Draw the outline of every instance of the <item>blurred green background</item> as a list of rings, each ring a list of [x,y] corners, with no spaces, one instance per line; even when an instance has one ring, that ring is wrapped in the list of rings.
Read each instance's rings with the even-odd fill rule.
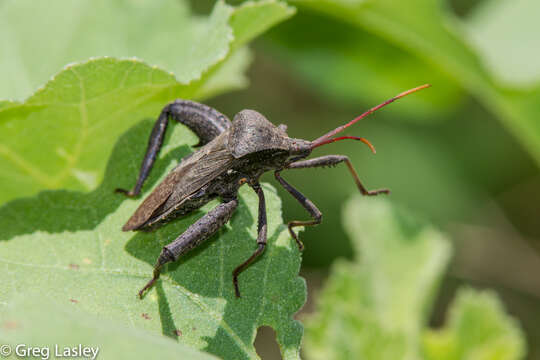
[[[376,146],[377,155],[358,142],[339,142],[315,150],[314,155],[343,154],[350,157],[364,184],[370,189],[389,188],[391,200],[436,225],[453,241],[455,252],[442,284],[430,324],[435,327],[443,323],[446,310],[458,287],[464,284],[496,290],[509,313],[519,319],[526,335],[529,359],[540,359],[540,148],[540,23],[540,2],[536,0],[293,0],[286,2],[297,9],[296,14],[256,39],[251,45],[253,60],[247,74],[250,86],[203,101],[231,117],[241,109],[250,108],[263,113],[275,124],[287,124],[289,136],[312,140],[353,118],[369,108],[405,90],[428,82],[434,86],[390,105],[347,130],[347,134],[365,137]],[[307,229],[300,235],[305,245],[301,274],[307,278],[309,298],[302,315],[313,311],[313,303],[329,273],[329,267],[339,258],[353,259],[353,247],[342,225],[345,201],[358,192],[346,167],[311,169],[283,172],[283,177],[310,198],[324,213],[322,225]],[[308,214],[287,192],[276,186],[282,199],[285,220],[308,220]],[[263,359],[279,357],[279,350],[271,344],[272,330],[264,329],[256,343]],[[208,16],[216,2],[209,0],[190,0],[191,9],[198,14]],[[170,63],[175,60],[167,37],[158,40]],[[188,97],[206,96],[224,90],[217,85],[206,92],[186,91]],[[244,51],[232,77],[238,76],[249,57]],[[99,28],[98,17],[89,16],[89,25]],[[9,56],[3,56],[1,65],[10,69]],[[150,30],[141,25],[139,35],[142,39]],[[272,174],[266,174],[263,180],[275,184]],[[153,37],[144,42],[151,54]],[[177,20],[171,14],[163,28]],[[237,5],[245,1],[228,0],[229,5]],[[73,187],[81,191],[85,187],[78,183]],[[80,44],[81,49],[91,48],[90,44]],[[241,78],[234,87],[244,85]]]
[[[397,102],[348,129],[348,134],[366,137],[375,145],[378,154],[372,155],[366,147],[356,142],[340,142],[315,150],[316,154],[345,154],[350,157],[365,184],[371,189],[387,187],[392,191],[391,198],[434,222],[454,241],[456,250],[432,319],[432,325],[440,325],[447,305],[459,285],[467,283],[479,288],[491,287],[500,294],[509,312],[519,318],[527,335],[530,359],[540,358],[540,256],[540,184],[539,161],[507,122],[497,106],[486,100],[480,89],[437,60],[439,54],[427,54],[394,40],[401,34],[387,35],[404,29],[390,29],[384,34],[371,24],[359,25],[340,11],[340,7],[361,5],[361,1],[339,2],[318,6],[309,1],[292,1],[299,9],[294,17],[263,35],[254,43],[255,59],[249,73],[250,85],[247,89],[210,99],[209,104],[231,115],[247,107],[263,112],[272,122],[288,124],[290,136],[313,139],[399,92],[424,83],[431,83],[433,87]],[[474,1],[454,0],[447,2],[382,2],[404,8],[407,17],[423,31],[432,31],[430,22],[446,21],[442,26],[457,22],[465,43],[482,43],[476,49],[494,87],[531,95],[537,110],[540,98],[534,94],[540,80],[540,37],[529,33],[535,26],[531,15],[540,13],[540,7],[532,1]],[[305,245],[303,267],[309,286],[317,287],[324,278],[329,265],[339,257],[351,258],[352,249],[341,225],[342,207],[346,199],[357,190],[344,165],[333,168],[284,172],[283,176],[312,200],[323,212],[325,221],[319,226],[306,229],[302,235]],[[283,190],[279,189],[284,203],[284,219],[308,219],[307,213]],[[429,10],[416,8],[415,3],[430,4],[443,12],[440,19],[430,18]],[[202,13],[208,12],[213,2],[192,1],[193,8]],[[529,120],[538,128],[538,111]],[[273,182],[272,175],[266,175],[266,181]]]

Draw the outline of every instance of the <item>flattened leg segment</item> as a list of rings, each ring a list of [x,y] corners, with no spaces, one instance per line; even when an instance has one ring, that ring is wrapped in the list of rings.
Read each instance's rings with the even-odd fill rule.
[[[209,142],[231,126],[230,120],[224,115],[209,106],[188,100],[177,100],[164,107],[152,130],[136,184],[132,190],[116,189],[115,191],[126,195],[132,197],[139,195],[142,187],[152,168],[156,158],[161,148],[168,123],[169,117],[187,126],[199,137],[200,141],[196,146],[200,146]]]
[[[216,110],[206,105],[188,100],[177,100],[168,105],[169,110],[168,111],[173,119],[187,126],[199,137],[200,141],[196,146],[201,146],[209,142],[224,131],[231,127],[231,122],[227,117]]]
[[[232,200],[217,206],[193,224],[173,242],[164,247],[155,265],[153,277],[138,294],[142,298],[144,291],[150,287],[159,277],[162,266],[166,263],[176,261],[182,255],[201,244],[205,240],[207,239],[228,222],[236,209],[238,204],[238,199]]]
[[[183,254],[199,245],[208,238],[229,221],[238,204],[238,200],[235,199],[217,206],[193,224],[181,235],[173,242],[164,247],[173,257],[174,262]]]

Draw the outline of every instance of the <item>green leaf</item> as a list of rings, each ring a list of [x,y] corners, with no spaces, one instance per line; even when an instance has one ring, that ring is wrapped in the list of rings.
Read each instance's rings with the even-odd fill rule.
[[[506,315],[502,305],[495,294],[488,291],[479,292],[471,289],[461,289],[450,309],[447,325],[443,329],[426,331],[423,340],[423,346],[426,359],[448,360],[459,359],[475,360],[502,359],[509,360],[525,358],[525,346],[524,335],[514,319]]]
[[[454,84],[464,89],[474,96],[488,109],[517,137],[540,165],[540,128],[537,119],[540,101],[540,84],[536,83],[526,88],[509,88],[503,87],[493,80],[491,70],[487,68],[475,48],[469,45],[466,26],[460,23],[448,10],[444,1],[420,0],[405,1],[385,0],[370,0],[358,1],[344,0],[330,1],[308,0],[295,0],[290,2],[303,8],[310,9],[355,27],[375,36],[379,39],[399,48],[439,71],[434,73],[434,81],[429,80],[434,86],[433,91],[440,87],[444,95],[448,90],[444,87]],[[349,81],[357,81],[360,79],[350,76]],[[427,80],[423,78],[417,80],[421,83]],[[513,20],[512,25],[520,22]],[[439,73],[446,76],[440,78]],[[518,34],[519,30],[511,33]],[[539,67],[532,65],[535,70]]]
[[[0,109],[5,109],[10,106],[14,106],[18,104],[17,103],[13,101],[5,100],[0,100]]]
[[[356,196],[345,206],[345,226],[351,237],[357,258],[352,262],[340,261],[335,264],[319,299],[315,313],[306,319],[306,351],[311,359],[387,359],[480,360],[510,360],[523,358],[525,351],[525,340],[518,324],[506,315],[495,294],[487,292],[480,293],[470,290],[461,290],[457,299],[452,307],[448,326],[439,331],[425,329],[434,296],[451,252],[450,243],[436,230],[382,198],[363,198]]]
[[[0,77],[4,80],[0,86],[0,97],[16,98],[20,99],[29,95],[67,63],[81,62],[91,57],[103,56],[122,57],[138,57],[153,65],[172,70],[179,83],[186,84],[201,77],[204,71],[227,56],[229,49],[229,44],[233,39],[233,31],[227,22],[234,9],[219,0],[209,17],[191,16],[187,1],[170,0],[158,1],[96,0],[59,0],[49,3],[38,3],[28,0],[2,2],[0,33],[4,50],[0,60]]]
[[[239,6],[232,16],[230,23],[234,30],[235,46],[240,46],[251,40],[273,26],[277,23],[295,14],[295,9],[283,3],[277,3],[273,0],[263,0],[259,1],[248,1]]]
[[[18,351],[24,351],[31,347],[39,347],[41,355],[45,358],[57,358],[56,353],[63,354],[67,347],[78,351],[78,345],[91,348],[95,351],[86,350],[90,358],[101,359],[127,359],[131,360],[156,358],[169,359],[180,357],[184,359],[217,359],[212,356],[175,342],[170,339],[105,319],[91,315],[77,309],[77,304],[68,305],[55,303],[49,299],[43,299],[40,294],[33,294],[32,298],[18,299],[4,309],[4,313],[0,318],[3,329],[0,338],[1,344],[9,344],[14,355],[17,344],[26,344]]]
[[[250,51],[247,47],[242,47],[235,51],[219,66],[211,74],[206,76],[204,81],[200,82],[200,88],[193,94],[193,98],[207,98],[212,97],[233,89],[240,89],[248,86],[249,81],[244,72],[248,67],[251,62],[253,57]]]
[[[65,69],[33,96],[24,103],[0,108],[0,161],[2,191],[0,201],[4,202],[15,197],[33,194],[44,188],[59,188],[92,189],[98,184],[113,144],[119,135],[133,123],[145,118],[155,117],[159,108],[176,88],[176,93],[190,90],[180,86],[171,75],[134,60],[97,59]]]
[[[137,57],[150,64],[172,71],[179,82],[185,84],[200,78],[210,67],[223,60],[230,52],[231,43],[234,39],[233,47],[238,48],[295,12],[292,8],[275,0],[267,0],[260,2],[249,2],[236,9],[219,0],[209,17],[192,15],[187,0],[164,0],[160,1],[140,0],[136,2],[125,0],[59,0],[49,3],[39,3],[29,0],[3,1],[0,7],[0,42],[4,50],[0,56],[0,98],[24,99],[66,64],[84,61],[90,57],[107,56],[120,58]]]
[[[352,239],[357,259],[354,263],[340,262],[335,265],[326,286],[321,295],[315,315],[306,321],[306,350],[311,359],[345,359],[350,358],[373,359],[416,359],[422,326],[430,308],[433,294],[439,283],[450,254],[450,244],[439,232],[429,226],[419,222],[406,213],[393,208],[387,200],[356,197],[347,204],[344,211],[346,228]]]
[[[297,359],[303,330],[301,324],[291,318],[306,300],[305,281],[298,276],[300,257],[296,244],[290,237],[281,217],[280,200],[271,186],[264,184],[268,213],[268,245],[263,256],[238,277],[243,298],[235,298],[232,281],[232,270],[256,250],[257,196],[250,188],[241,188],[239,207],[228,225],[203,245],[167,268],[159,281],[141,301],[136,292],[151,278],[153,266],[163,246],[172,241],[218,202],[213,201],[202,209],[150,233],[124,233],[120,229],[141,202],[114,193],[114,188],[133,186],[153,122],[147,119],[133,127],[118,140],[108,164],[104,180],[97,189],[88,193],[65,190],[45,191],[35,197],[15,200],[0,208],[0,266],[5,274],[0,281],[0,304],[10,303],[14,295],[28,290],[37,291],[43,298],[51,298],[60,304],[76,306],[89,313],[175,338],[181,343],[229,359],[257,359],[253,343],[257,328],[266,325],[274,327],[284,359]],[[197,140],[184,126],[176,125],[168,134],[158,160],[144,188],[145,196],[181,158],[190,152],[189,144],[194,144]],[[175,335],[178,329],[183,335]]]
[[[0,203],[17,197],[32,195],[43,189],[66,188],[80,190],[92,190],[102,179],[105,163],[118,136],[138,121],[149,118],[156,118],[163,106],[175,98],[202,98],[245,85],[246,81],[242,74],[249,62],[250,55],[242,45],[263,30],[290,15],[290,11],[282,3],[272,0],[257,4],[245,5],[235,10],[219,1],[211,16],[206,20],[186,18],[184,23],[177,18],[174,12],[144,1],[131,10],[130,15],[149,21],[161,21],[156,12],[164,12],[167,19],[184,28],[183,49],[189,44],[196,49],[178,57],[176,64],[163,63],[175,69],[176,76],[137,60],[120,60],[108,58],[101,58],[66,67],[41,89],[23,103],[0,106],[0,185]],[[282,11],[274,11],[270,19],[257,27],[251,24],[236,20],[229,25],[230,16],[242,18],[246,7],[251,14],[275,8]],[[15,8],[1,15],[5,17],[28,2],[7,2]],[[238,40],[233,40],[233,33],[242,33]],[[85,1],[73,2],[84,9]],[[206,46],[193,46],[198,40]],[[202,51],[208,52],[205,56],[200,55]],[[144,13],[150,18],[141,18]],[[139,23],[136,29],[143,30]],[[231,53],[230,48],[238,49]]]
[[[247,85],[247,79],[241,75],[251,59],[251,57],[244,45],[268,29],[291,16],[295,13],[295,9],[286,5],[286,3],[274,0],[246,1],[233,12],[230,18],[230,25],[233,31],[233,36],[234,40],[231,45],[231,53],[222,66],[210,70],[207,76],[208,80],[204,83],[199,91],[195,95],[195,97],[207,97],[223,91],[232,86],[240,88]]]

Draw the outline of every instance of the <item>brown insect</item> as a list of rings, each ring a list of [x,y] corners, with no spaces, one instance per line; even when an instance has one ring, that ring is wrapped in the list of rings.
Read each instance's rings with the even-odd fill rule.
[[[139,297],[158,279],[163,265],[176,260],[182,255],[199,245],[229,221],[238,204],[237,194],[239,187],[246,183],[255,191],[259,199],[257,248],[251,256],[233,271],[233,282],[236,296],[240,297],[238,275],[244,270],[264,251],[267,239],[267,220],[264,194],[259,183],[260,176],[267,171],[273,171],[276,179],[310,214],[313,219],[308,221],[293,221],[288,224],[289,231],[302,251],[303,245],[293,230],[296,226],[316,225],[321,222],[322,214],[312,202],[282,178],[280,174],[283,170],[320,167],[345,163],[362,195],[388,194],[389,190],[385,189],[369,191],[362,184],[348,157],[343,155],[330,155],[304,160],[315,148],[344,139],[352,139],[364,142],[375,152],[373,146],[364,138],[353,136],[334,136],[368,115],[388,104],[407,95],[430,86],[426,84],[404,92],[367,111],[350,122],[331,131],[313,141],[291,138],[287,134],[285,125],[275,126],[261,114],[253,110],[243,110],[237,114],[232,122],[224,115],[206,105],[187,100],[177,100],[164,107],[153,128],[135,187],[129,191],[122,189],[115,190],[131,197],[139,195],[143,184],[151,169],[162,144],[166,129],[170,118],[187,126],[198,135],[200,149],[183,159],[142,203],[123,227],[124,231],[148,230],[193,211],[219,196],[222,202],[193,224],[175,240],[163,248],[155,266],[153,277],[139,292]]]

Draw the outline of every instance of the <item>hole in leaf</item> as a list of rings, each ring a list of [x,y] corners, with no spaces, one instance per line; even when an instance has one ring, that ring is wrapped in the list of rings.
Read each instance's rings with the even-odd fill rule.
[[[281,352],[276,340],[276,333],[271,327],[267,326],[262,326],[258,328],[256,337],[254,343],[255,348],[257,353],[262,360],[268,360],[281,359]]]

